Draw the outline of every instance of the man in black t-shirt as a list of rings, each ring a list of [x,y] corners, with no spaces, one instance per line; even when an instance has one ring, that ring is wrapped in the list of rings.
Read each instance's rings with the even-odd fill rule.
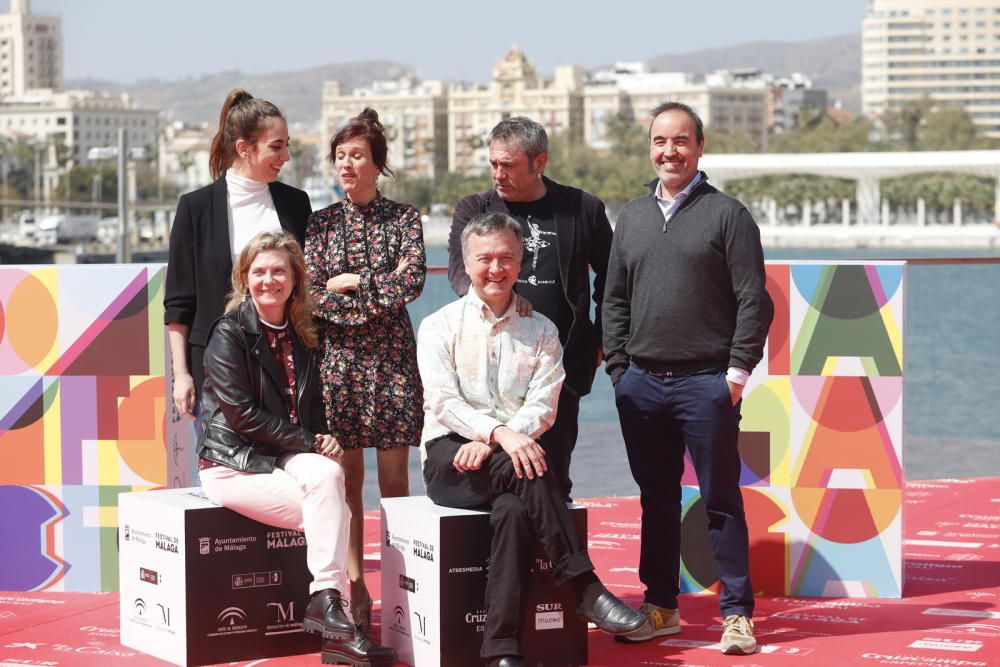
[[[456,206],[449,241],[449,280],[457,295],[465,295],[470,284],[462,260],[461,233],[468,221],[480,214],[493,211],[510,214],[522,224],[524,255],[515,292],[522,304],[526,303],[556,323],[564,350],[563,362],[567,375],[560,397],[555,425],[540,438],[551,469],[568,501],[572,484],[569,476],[570,458],[577,439],[580,398],[590,392],[595,372],[603,358],[599,315],[613,234],[602,201],[592,194],[551,181],[543,175],[548,159],[548,139],[543,126],[525,117],[511,117],[500,122],[487,136],[494,189],[464,197]],[[591,298],[596,305],[597,321],[591,317]],[[596,273],[591,287],[590,269]]]

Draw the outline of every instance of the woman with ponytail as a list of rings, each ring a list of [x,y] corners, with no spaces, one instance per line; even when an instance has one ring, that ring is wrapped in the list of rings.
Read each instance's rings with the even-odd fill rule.
[[[171,231],[164,302],[174,379],[172,398],[175,409],[182,416],[192,420],[204,379],[203,357],[212,323],[223,314],[234,260],[249,240],[259,233],[287,231],[303,244],[306,220],[311,212],[310,201],[304,192],[276,181],[282,166],[289,161],[287,123],[278,108],[269,102],[255,98],[244,90],[232,90],[221,110],[218,130],[211,145],[209,162],[214,183],[182,196],[179,201]]]
[[[387,165],[387,140],[376,111],[366,108],[336,133],[331,142],[330,159],[346,195],[345,199],[311,215],[307,228],[305,254],[319,323],[320,343],[320,372],[330,432],[343,448],[347,500],[352,516],[347,570],[351,581],[351,604],[361,640],[370,620],[371,600],[362,577],[364,448],[375,448],[381,497],[408,496],[408,464],[410,447],[419,446],[422,423],[422,387],[416,363],[415,340],[406,305],[418,297],[424,285],[425,261],[421,220],[416,208],[384,198],[376,187],[379,176],[392,174]]]

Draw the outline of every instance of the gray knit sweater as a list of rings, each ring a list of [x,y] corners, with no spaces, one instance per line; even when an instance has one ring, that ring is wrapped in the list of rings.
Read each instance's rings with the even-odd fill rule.
[[[664,216],[652,192],[629,202],[621,211],[615,230],[602,312],[606,369],[616,384],[631,360],[658,365],[705,363],[705,367],[738,367],[751,372],[760,360],[774,307],[765,289],[765,275],[759,229],[746,207],[703,180],[664,227]]]

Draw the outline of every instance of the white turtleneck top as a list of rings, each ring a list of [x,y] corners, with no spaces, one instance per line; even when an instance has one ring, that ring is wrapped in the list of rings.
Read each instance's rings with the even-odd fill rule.
[[[229,236],[232,256],[234,261],[248,241],[260,232],[269,231],[281,231],[281,226],[268,185],[269,184],[238,176],[230,169],[226,173],[229,219]]]

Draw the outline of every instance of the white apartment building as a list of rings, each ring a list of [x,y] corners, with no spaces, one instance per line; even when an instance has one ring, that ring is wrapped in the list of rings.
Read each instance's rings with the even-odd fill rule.
[[[88,151],[92,148],[117,145],[118,129],[124,126],[128,131],[128,140],[131,147],[156,147],[158,142],[159,111],[136,107],[127,95],[119,97],[87,91],[75,91],[57,92],[50,89],[40,89],[27,94],[0,100],[0,134],[12,138],[23,137],[56,147],[65,146],[65,153],[61,158],[78,163],[86,163]]]
[[[30,0],[10,0],[10,12],[0,15],[0,98],[23,95],[34,89],[47,88],[58,90],[62,88],[62,48],[61,21],[60,17],[35,16],[30,13]]]
[[[176,185],[182,193],[191,191],[212,182],[209,166],[210,146],[217,128],[207,124],[196,126],[187,125],[179,120],[165,125],[162,129],[162,175],[164,179]]]
[[[653,108],[666,101],[681,102],[693,108],[707,127],[727,133],[739,129],[744,130],[761,149],[766,145],[771,91],[764,81],[752,82],[737,79],[725,71],[706,76],[704,81],[697,82],[691,74],[680,72],[647,72],[641,63],[618,63],[614,69],[595,73],[591,83],[585,87],[584,102],[586,125],[584,132],[589,144],[596,147],[608,147],[607,121],[616,114],[623,113],[646,127],[651,120],[650,115]]]
[[[583,128],[584,134],[584,140],[588,146],[600,149],[610,148],[609,122],[616,117],[621,116],[626,118],[633,119],[635,115],[631,105],[631,100],[627,93],[614,85],[589,83],[585,85],[583,94],[584,108]]]
[[[367,106],[376,110],[385,129],[388,142],[388,161],[390,168],[406,174],[433,178],[439,170],[443,170],[447,163],[447,88],[441,81],[418,81],[410,76],[399,80],[375,82],[368,88],[357,89],[346,95],[341,83],[329,80],[324,84],[321,121],[321,127],[328,143],[337,130]],[[324,175],[331,179],[333,172],[329,161],[324,160]],[[320,152],[324,157],[328,150]]]
[[[1000,138],[1000,0],[870,0],[862,31],[862,107],[865,114],[873,118],[910,100],[928,96],[940,102],[962,106],[985,135]]]

